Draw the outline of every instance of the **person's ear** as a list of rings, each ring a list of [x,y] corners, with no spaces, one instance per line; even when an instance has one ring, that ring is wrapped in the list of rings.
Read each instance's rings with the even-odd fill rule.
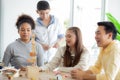
[[[111,33],[109,33],[109,40],[111,38],[112,39],[113,34]]]

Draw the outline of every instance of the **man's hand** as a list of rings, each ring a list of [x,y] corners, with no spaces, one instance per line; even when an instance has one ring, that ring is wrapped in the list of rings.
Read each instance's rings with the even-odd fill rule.
[[[59,47],[59,43],[57,41],[53,46],[53,48],[58,48]]]
[[[44,50],[48,50],[50,48],[49,45],[43,44],[42,45],[42,46]]]
[[[84,71],[77,69],[73,70],[71,72],[71,77],[76,80],[83,80]]]

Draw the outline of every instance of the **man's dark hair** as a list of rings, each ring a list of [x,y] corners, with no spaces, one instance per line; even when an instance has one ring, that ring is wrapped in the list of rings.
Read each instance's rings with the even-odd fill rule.
[[[116,38],[117,32],[117,31],[113,23],[108,21],[104,21],[102,22],[98,22],[97,25],[100,26],[104,26],[104,28],[107,34],[108,33],[113,33],[112,39],[114,40]]]
[[[39,1],[37,4],[37,10],[43,10],[50,9],[50,6],[48,2],[46,1]]]

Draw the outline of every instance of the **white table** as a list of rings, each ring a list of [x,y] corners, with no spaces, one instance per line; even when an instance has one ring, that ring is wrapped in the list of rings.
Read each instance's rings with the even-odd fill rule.
[[[56,75],[52,72],[40,72],[39,79],[40,80],[56,80],[54,79],[58,80],[56,78]],[[14,77],[13,80],[31,80],[26,77]],[[7,80],[7,78],[1,74],[0,75],[0,80]],[[64,76],[64,80],[74,80],[70,78],[72,77],[68,76],[70,77],[66,77]],[[69,73],[60,73],[63,75],[70,75]]]

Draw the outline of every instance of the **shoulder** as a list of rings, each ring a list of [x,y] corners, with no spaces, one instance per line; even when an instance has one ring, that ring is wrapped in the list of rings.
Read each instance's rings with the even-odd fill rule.
[[[58,50],[61,51],[65,51],[66,50],[66,46],[61,46],[63,47],[59,47]]]
[[[85,47],[84,46],[83,51],[81,55],[84,56],[88,56],[86,55],[90,56],[90,54],[87,48]]]
[[[35,22],[35,23],[37,27],[40,26],[44,26],[42,24],[42,20],[39,18],[37,18]]]
[[[52,19],[58,20],[58,18],[54,15],[49,15],[51,16],[51,20]]]
[[[120,50],[120,42],[116,40],[114,40],[113,43],[110,48],[113,50],[113,49],[117,49]]]
[[[55,22],[53,23],[59,23],[59,19],[57,17],[53,15],[51,15],[51,20]]]
[[[120,41],[116,40],[115,39],[114,44],[115,46],[120,47]]]
[[[61,54],[62,56],[65,52],[66,48],[65,46],[58,48],[57,53]]]
[[[109,46],[111,47],[107,49],[107,53],[109,53],[109,55],[111,58],[112,59],[113,57],[114,60],[119,59],[120,59],[120,42],[118,41],[114,41],[112,45]]]
[[[89,53],[88,49],[85,47],[83,49],[83,53]]]
[[[19,43],[16,39],[15,41],[9,44],[8,47],[12,47],[18,44]]]
[[[5,49],[9,50],[10,48],[10,50],[14,48],[18,45],[18,41],[15,41],[11,43],[7,46],[7,48]]]
[[[111,44],[110,50],[117,52],[120,52],[120,42],[115,40],[112,45]]]
[[[35,22],[37,23],[43,21],[38,17]]]

